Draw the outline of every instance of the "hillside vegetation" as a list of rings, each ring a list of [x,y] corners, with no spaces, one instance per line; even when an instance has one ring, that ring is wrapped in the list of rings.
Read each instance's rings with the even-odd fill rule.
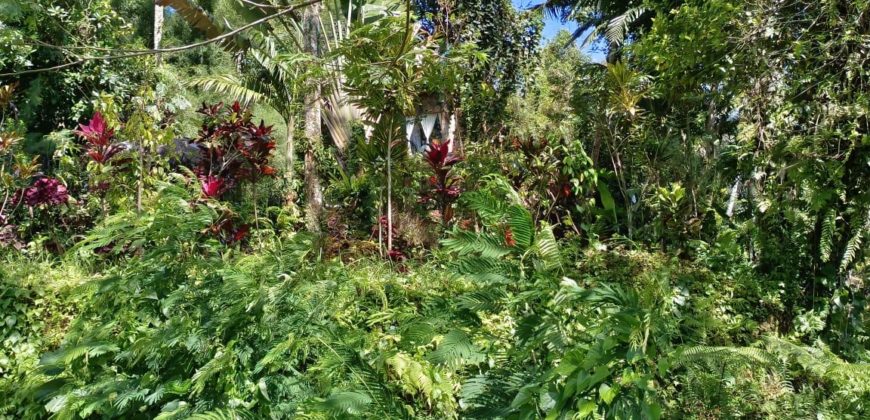
[[[578,419],[739,418],[860,419],[870,417],[870,5],[867,0],[553,0],[524,9],[504,0],[415,1],[151,0],[0,0],[0,249],[0,419]],[[580,29],[541,40],[544,21],[576,22]]]

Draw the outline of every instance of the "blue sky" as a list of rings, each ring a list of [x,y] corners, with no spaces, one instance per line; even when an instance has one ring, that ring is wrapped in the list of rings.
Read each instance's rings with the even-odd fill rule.
[[[574,22],[567,22],[563,23],[556,19],[545,16],[542,43],[551,39],[562,29],[572,32],[579,26]],[[544,0],[511,0],[515,8],[522,9],[526,9],[530,7],[544,2]],[[583,53],[590,57],[593,61],[599,62],[603,62],[605,57],[601,51],[597,51],[590,46],[583,49]],[[583,38],[582,35],[577,43],[579,45]]]

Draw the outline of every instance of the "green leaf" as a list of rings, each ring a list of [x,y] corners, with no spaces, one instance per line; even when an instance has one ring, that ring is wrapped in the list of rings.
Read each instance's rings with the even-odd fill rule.
[[[614,222],[617,222],[616,205],[612,195],[607,187],[605,183],[599,180],[597,186],[604,209],[612,213]]]
[[[644,409],[646,417],[651,420],[658,420],[661,416],[661,410],[662,412],[661,406],[657,403],[654,402],[645,406]]]
[[[520,389],[516,395],[511,403],[511,408],[517,409],[526,405],[533,399],[536,392],[538,388],[538,384],[531,384],[525,386]]]
[[[836,226],[836,212],[832,209],[825,214],[822,223],[822,232],[819,243],[820,256],[821,262],[827,262],[830,260]]]
[[[584,392],[610,375],[610,371],[608,367],[604,365],[596,366],[594,373],[590,375],[585,372],[581,373],[580,377],[581,377],[577,384],[577,393]]]
[[[597,404],[592,401],[584,399],[579,403],[578,408],[578,414],[580,418],[584,418],[592,414],[597,408]]]
[[[616,388],[611,387],[605,383],[602,383],[599,388],[598,393],[599,391],[599,396],[606,404],[610,405],[613,400],[616,396],[618,392]]]

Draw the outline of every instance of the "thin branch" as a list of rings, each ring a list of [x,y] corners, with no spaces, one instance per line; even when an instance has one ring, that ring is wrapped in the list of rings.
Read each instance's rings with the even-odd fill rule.
[[[249,0],[240,0],[241,2],[250,6],[259,8],[264,9],[280,9],[284,7],[272,4],[264,3],[259,3]]]
[[[155,54],[174,53],[201,47],[209,44],[216,43],[236,35],[246,30],[275,18],[285,15],[297,9],[321,2],[323,0],[310,0],[302,3],[290,6],[281,11],[257,20],[221,35],[204,41],[177,47],[161,49],[136,50],[122,54],[102,56],[98,57],[85,57],[75,61],[51,67],[34,69],[7,73],[0,73],[0,77],[9,77],[53,71],[71,67],[82,64],[89,61],[123,59]]]

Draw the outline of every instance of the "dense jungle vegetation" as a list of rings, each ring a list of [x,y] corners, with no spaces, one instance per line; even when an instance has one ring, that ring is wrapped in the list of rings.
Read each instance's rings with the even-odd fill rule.
[[[870,0],[554,0],[517,6],[505,0],[0,0],[0,419],[275,419],[290,418],[445,419],[870,418]],[[579,29],[542,40],[545,18],[575,23]],[[419,126],[428,140],[420,150],[411,140]],[[604,58],[590,60],[587,44]]]

